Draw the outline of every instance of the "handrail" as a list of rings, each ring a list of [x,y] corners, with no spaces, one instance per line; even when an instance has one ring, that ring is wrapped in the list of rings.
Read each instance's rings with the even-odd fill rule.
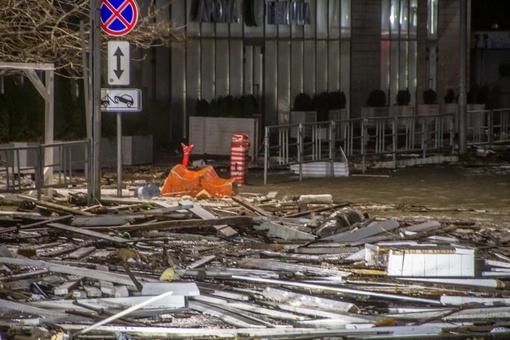
[[[302,167],[304,163],[320,161],[331,162],[333,167],[335,159],[347,159],[347,157],[360,157],[362,162],[362,171],[366,170],[368,157],[386,155],[391,155],[395,168],[398,155],[413,152],[420,152],[425,159],[428,152],[447,148],[452,154],[454,150],[454,114],[440,114],[427,116],[412,116],[370,117],[320,122],[309,122],[303,123],[271,126],[265,127],[264,146],[264,183],[267,184],[267,174],[270,167],[284,167],[299,164],[299,179],[302,180]]]
[[[77,141],[59,142],[48,144],[41,144],[15,143],[11,146],[0,147],[0,156],[2,160],[0,167],[0,176],[4,177],[4,185],[0,187],[0,193],[9,193],[36,190],[38,199],[41,198],[42,190],[60,187],[65,187],[78,184],[87,183],[90,165],[89,160],[89,151],[90,143],[87,139]],[[44,173],[52,173],[51,182],[44,183]],[[45,156],[47,151],[53,154],[53,162],[49,163]],[[78,171],[83,172],[82,176],[75,175]]]

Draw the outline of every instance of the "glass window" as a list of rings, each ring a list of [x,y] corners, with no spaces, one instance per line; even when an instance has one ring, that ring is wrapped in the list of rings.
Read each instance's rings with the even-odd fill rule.
[[[433,39],[437,39],[437,18],[438,8],[437,4],[438,0],[428,0],[427,26],[427,37],[429,40]]]
[[[417,8],[418,4],[417,0],[382,0],[381,19],[381,89],[388,91],[388,97],[390,104],[394,104],[397,92],[400,90],[409,90],[411,94],[411,105],[414,105],[416,96],[416,60],[417,62],[416,47],[417,13]]]

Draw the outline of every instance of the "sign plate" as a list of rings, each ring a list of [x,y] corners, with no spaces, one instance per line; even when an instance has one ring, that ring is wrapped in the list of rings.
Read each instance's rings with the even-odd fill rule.
[[[139,112],[142,110],[141,89],[118,88],[120,89],[101,88],[101,112]]]
[[[108,41],[108,85],[129,85],[130,81],[130,47],[129,42],[125,41]]]
[[[122,36],[132,31],[137,23],[138,17],[138,6],[135,0],[101,0],[100,13],[101,29],[108,34],[114,36]]]

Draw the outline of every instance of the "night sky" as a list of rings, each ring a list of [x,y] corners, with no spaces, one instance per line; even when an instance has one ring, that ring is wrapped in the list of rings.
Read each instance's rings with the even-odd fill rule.
[[[498,24],[498,30],[510,30],[510,0],[472,0],[472,19],[471,17],[472,30],[478,31],[489,30],[493,30],[492,25],[496,23]]]

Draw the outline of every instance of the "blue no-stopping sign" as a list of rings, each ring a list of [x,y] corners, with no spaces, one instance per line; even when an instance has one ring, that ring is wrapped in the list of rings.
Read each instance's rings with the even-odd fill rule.
[[[135,0],[101,0],[100,12],[101,26],[102,30],[108,34],[114,36],[122,36],[132,31],[137,23],[138,15],[138,7]]]

